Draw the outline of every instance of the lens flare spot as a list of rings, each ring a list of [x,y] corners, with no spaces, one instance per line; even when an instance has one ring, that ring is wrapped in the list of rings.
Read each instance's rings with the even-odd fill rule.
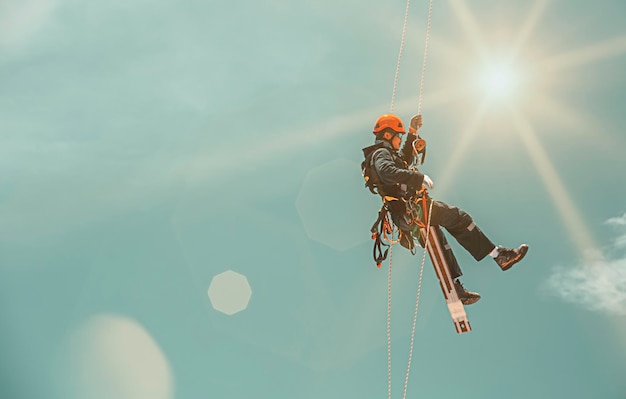
[[[126,399],[174,399],[174,382],[171,368],[167,359],[158,344],[144,327],[134,320],[118,314],[101,314],[94,316],[85,322],[71,337],[69,349],[69,398],[107,399],[111,398]]]

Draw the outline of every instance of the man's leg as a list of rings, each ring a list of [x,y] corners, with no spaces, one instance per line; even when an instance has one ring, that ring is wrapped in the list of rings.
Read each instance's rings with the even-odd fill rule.
[[[443,202],[433,200],[430,222],[431,225],[438,225],[445,228],[478,262],[489,254],[495,247],[493,243],[478,227],[468,213],[462,210],[457,207],[451,206]]]

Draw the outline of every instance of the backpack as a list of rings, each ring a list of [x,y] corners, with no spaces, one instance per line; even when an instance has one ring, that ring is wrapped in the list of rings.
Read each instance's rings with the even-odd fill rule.
[[[381,191],[382,183],[374,168],[372,164],[372,160],[374,153],[382,149],[389,151],[389,149],[385,147],[383,143],[379,143],[362,149],[365,158],[361,164],[361,172],[363,177],[365,181],[365,185],[370,191],[373,194],[384,196],[387,195]]]

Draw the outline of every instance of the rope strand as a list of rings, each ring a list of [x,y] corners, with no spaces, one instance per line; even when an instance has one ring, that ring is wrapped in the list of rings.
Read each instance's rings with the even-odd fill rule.
[[[394,106],[397,89],[400,68],[404,45],[405,44],[406,32],[408,21],[410,4],[410,0],[407,0],[401,38],[401,42],[398,56],[395,74],[394,81],[392,96],[391,101],[390,113],[394,113]]]
[[[391,399],[391,390],[392,386],[391,379],[392,375],[391,374],[391,310],[392,292],[391,288],[392,280],[392,264],[393,248],[393,244],[391,244],[389,250],[389,260],[388,283],[387,312],[387,349],[388,371],[388,399]]]
[[[406,39],[406,35],[410,6],[410,0],[407,1],[401,37],[401,41],[398,55],[393,87],[390,110],[390,114],[394,112],[397,89],[402,56]],[[418,107],[417,113],[421,114],[423,96],[425,75],[428,55],[428,49],[432,18],[433,0],[429,0],[429,8],[427,20],[427,28],[426,32],[424,53],[420,84],[419,90]]]
[[[430,0],[429,5],[429,9],[427,21],[427,29],[426,33],[425,42],[423,62],[421,76],[418,104],[418,109],[417,113],[421,115],[422,102],[424,86],[426,66],[427,65],[428,49],[429,41],[431,26],[432,12],[433,4],[433,0]]]
[[[430,227],[431,214],[433,201],[431,200],[429,208],[427,225],[426,226],[425,242],[421,265],[419,274],[417,294],[416,295],[416,301],[413,320],[409,352],[408,362],[404,384],[403,399],[406,399],[407,388],[411,365],[414,346],[414,342],[419,303],[422,281],[424,267],[425,263]]]
[[[404,384],[403,399],[406,399],[406,396],[414,346],[416,325],[423,274],[427,249],[427,245],[430,228],[430,219],[432,207],[432,201],[431,201],[426,228],[426,238],[419,275],[415,309],[413,319],[409,352],[408,362]],[[392,292],[391,288],[392,278],[392,254],[394,242],[393,237],[390,244],[389,253],[388,289],[387,304],[387,350],[388,372],[388,399],[391,399],[392,384],[391,361],[391,310]],[[394,79],[390,110],[390,114],[394,112],[401,60],[405,43],[410,5],[410,0],[407,0],[401,38],[400,46]],[[430,0],[429,7],[423,61],[419,91],[418,106],[418,114],[421,114],[422,103],[430,33],[433,1],[434,0]]]

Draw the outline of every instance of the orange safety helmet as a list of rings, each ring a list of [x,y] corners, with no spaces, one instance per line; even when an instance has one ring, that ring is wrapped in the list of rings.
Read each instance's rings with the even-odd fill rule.
[[[406,133],[403,122],[397,115],[391,114],[382,114],[376,121],[373,131],[375,135],[382,132],[387,129],[389,129],[397,133]]]

